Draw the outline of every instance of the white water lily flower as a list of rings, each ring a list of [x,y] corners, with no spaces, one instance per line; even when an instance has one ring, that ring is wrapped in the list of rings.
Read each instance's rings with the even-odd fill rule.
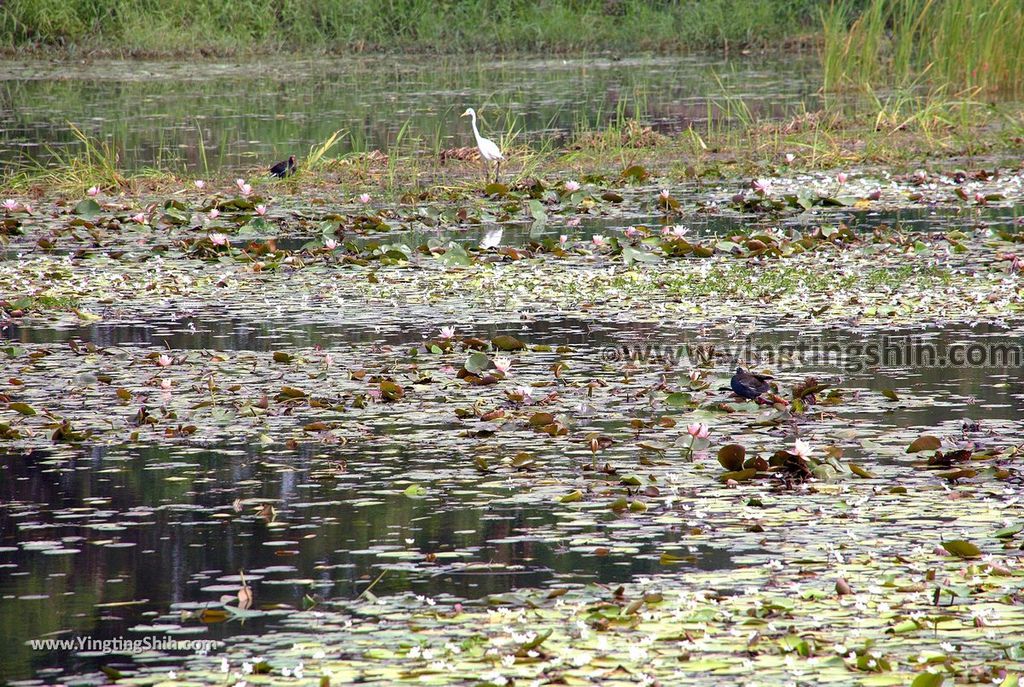
[[[794,454],[806,460],[813,454],[813,450],[809,442],[801,439],[797,439],[794,444],[793,454]]]

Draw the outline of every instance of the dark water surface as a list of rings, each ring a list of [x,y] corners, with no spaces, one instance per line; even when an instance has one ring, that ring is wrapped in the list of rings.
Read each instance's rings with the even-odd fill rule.
[[[676,528],[628,529],[628,546],[612,521],[600,521],[577,530],[620,543],[601,557],[569,545],[569,533],[556,510],[537,502],[516,503],[514,485],[470,475],[463,480],[438,481],[434,476],[457,473],[469,458],[451,448],[406,442],[397,424],[393,436],[385,432],[373,449],[321,446],[284,450],[247,445],[82,447],[4,455],[0,468],[0,590],[0,638],[8,648],[2,666],[4,679],[26,678],[49,666],[89,668],[112,661],[30,651],[25,640],[57,633],[82,633],[98,638],[143,634],[162,622],[173,624],[179,611],[235,591],[240,569],[258,586],[261,606],[300,607],[314,599],[356,596],[378,576],[382,565],[395,566],[374,588],[376,594],[406,590],[471,599],[520,587],[593,580],[612,583],[659,571],[658,551],[681,536]],[[891,410],[881,407],[849,413],[851,420],[886,426],[958,426],[963,419],[1016,420],[1024,410],[1024,389],[1018,367],[943,368],[896,360],[873,366],[854,360],[843,365],[813,361],[800,371],[841,377],[844,389],[862,394],[892,388],[933,399],[930,403]],[[176,349],[264,350],[305,347],[414,346],[428,330],[383,331],[280,320],[258,321],[226,320],[92,325],[73,331],[75,337],[105,346],[166,344]],[[534,343],[563,344],[602,355],[652,342],[668,347],[699,343],[730,349],[751,337],[757,345],[796,345],[810,335],[801,328],[785,325],[710,335],[676,325],[628,325],[568,319],[525,323],[495,323],[472,332],[485,338],[508,332]],[[941,351],[966,342],[1000,343],[1020,350],[1023,340],[996,325],[936,329],[820,330],[814,336],[843,346],[916,336]],[[688,564],[706,569],[729,569],[735,556],[752,553],[725,544],[697,546]],[[451,556],[452,564],[431,572],[400,566],[404,556],[418,557],[423,550]],[[203,639],[274,624],[272,618],[254,622],[211,624]],[[406,498],[399,489],[404,480],[428,484],[439,496],[426,502]],[[24,342],[64,339],[69,332],[9,331]],[[448,418],[437,419],[437,431],[454,431]],[[264,504],[273,504],[277,514],[259,513]]]

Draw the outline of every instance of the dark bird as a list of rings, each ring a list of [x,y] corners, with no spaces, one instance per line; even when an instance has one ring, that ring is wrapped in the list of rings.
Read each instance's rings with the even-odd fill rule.
[[[270,175],[279,178],[284,178],[295,173],[297,169],[296,161],[294,155],[291,155],[287,160],[276,163],[270,169]]]
[[[762,394],[769,391],[770,387],[767,380],[773,379],[773,377],[766,375],[760,375],[748,372],[743,367],[738,367],[735,374],[730,381],[730,386],[733,392],[744,399],[752,400],[757,398]]]

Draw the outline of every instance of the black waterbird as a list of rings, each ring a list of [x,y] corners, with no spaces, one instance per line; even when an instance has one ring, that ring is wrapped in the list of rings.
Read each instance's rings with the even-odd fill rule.
[[[270,175],[279,178],[283,178],[289,175],[294,174],[297,168],[295,156],[291,155],[287,160],[276,163],[270,169]]]
[[[770,386],[767,380],[773,379],[773,377],[766,375],[759,375],[746,371],[743,367],[738,367],[735,374],[730,381],[730,387],[734,393],[745,399],[752,400],[757,398],[769,390]]]

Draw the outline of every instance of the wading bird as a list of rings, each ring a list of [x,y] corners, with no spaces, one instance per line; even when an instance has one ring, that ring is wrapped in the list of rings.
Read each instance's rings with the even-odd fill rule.
[[[773,377],[766,375],[760,375],[748,372],[743,367],[737,367],[736,372],[730,382],[730,386],[733,392],[744,399],[753,400],[769,390],[770,386],[767,380],[773,379]]]
[[[283,178],[296,172],[297,168],[295,156],[291,155],[287,160],[276,163],[270,169],[270,175],[279,178]]]
[[[495,176],[495,181],[497,183],[500,169],[500,162],[505,159],[497,145],[489,139],[482,137],[479,132],[477,125],[476,111],[472,108],[467,108],[461,117],[470,116],[471,119],[473,131],[481,157],[484,161],[485,177],[487,177],[489,170],[488,162],[492,161],[496,161]]]

